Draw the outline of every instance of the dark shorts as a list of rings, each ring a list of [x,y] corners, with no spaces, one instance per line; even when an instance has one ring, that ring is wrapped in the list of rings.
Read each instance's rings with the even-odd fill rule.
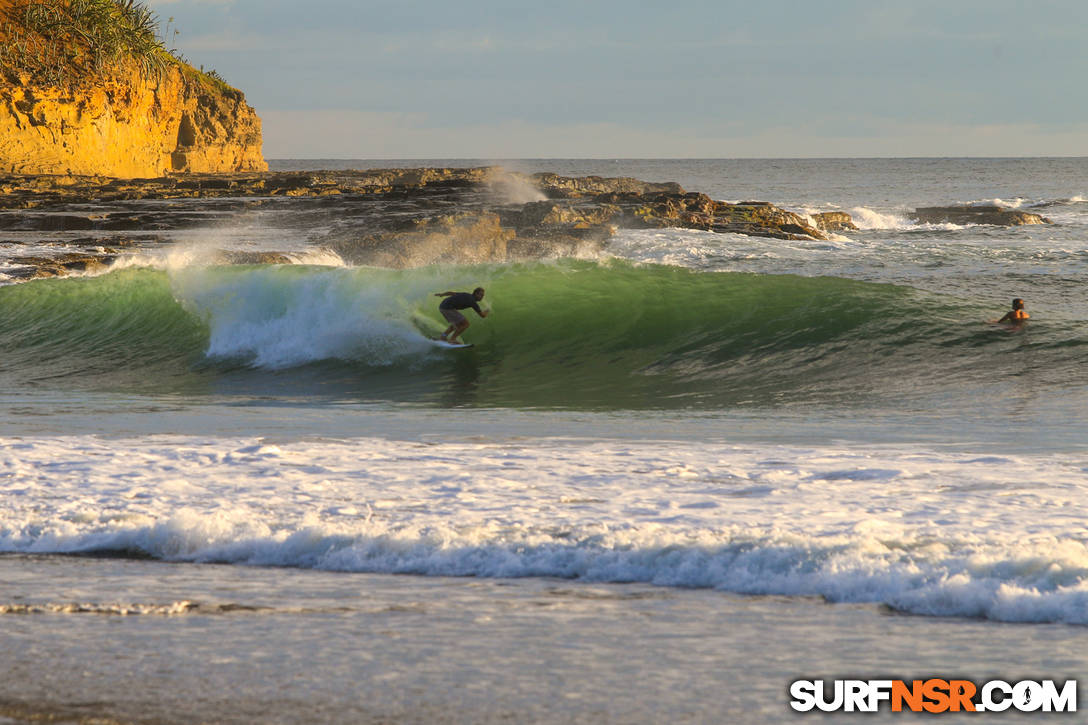
[[[459,310],[448,308],[440,308],[440,311],[447,321],[455,325],[462,323],[467,321],[464,315]]]

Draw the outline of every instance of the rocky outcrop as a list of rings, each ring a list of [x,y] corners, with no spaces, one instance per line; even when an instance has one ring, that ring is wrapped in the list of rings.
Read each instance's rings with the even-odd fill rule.
[[[856,231],[859,228],[854,224],[851,216],[844,212],[825,212],[811,215],[814,222],[817,228],[824,232]]]
[[[528,203],[521,206],[508,207],[500,211],[501,223],[516,230],[516,236],[508,246],[508,257],[519,259],[587,255],[597,252],[616,231],[624,212],[619,206],[591,204],[582,205],[548,200]]]
[[[96,254],[69,252],[54,257],[36,256],[24,256],[11,258],[11,263],[19,266],[6,270],[9,277],[23,280],[65,276],[81,272],[102,272],[117,258],[115,250],[104,250]]]
[[[600,177],[596,176],[578,177],[565,177],[552,173],[537,173],[529,177],[532,184],[551,198],[574,198],[606,194],[643,195],[659,193],[666,194],[683,194],[684,191],[680,185],[673,182],[659,183],[647,182],[628,177]]]
[[[569,178],[550,174],[526,176],[486,167],[463,169],[390,169],[307,172],[260,172],[172,175],[146,179],[119,179],[96,176],[0,175],[0,241],[18,244],[29,235],[61,250],[106,259],[143,248],[154,248],[175,240],[174,231],[197,228],[272,227],[311,250],[331,250],[348,263],[401,268],[443,263],[467,264],[525,259],[599,254],[618,229],[678,227],[789,239],[825,239],[827,235],[807,218],[765,202],[726,203],[672,184],[652,184],[631,179]],[[228,250],[203,257],[212,262],[246,264],[290,262],[300,257],[274,249],[253,252],[254,243],[245,241],[244,251]],[[59,264],[27,259],[28,269],[13,276],[62,272],[74,259]],[[825,221],[850,224],[848,214]]]
[[[714,218],[709,230],[719,232],[727,232],[792,240],[805,239],[827,239],[824,234],[812,226],[800,215],[784,210],[766,202],[746,202],[738,204],[730,204],[723,202],[716,202],[714,208]]]
[[[414,198],[420,200],[420,209],[438,204],[443,197],[448,197],[451,203],[470,203],[473,196],[479,196],[478,203],[495,203],[484,195],[496,179],[505,174],[501,169],[482,167],[446,169],[380,169],[360,171],[203,173],[161,175],[153,178],[115,178],[104,175],[67,174],[63,175],[7,174],[0,172],[0,209],[56,208],[76,204],[92,203],[105,204],[124,201],[241,198],[259,201],[266,198],[366,195],[392,202]]]
[[[614,210],[604,221],[610,221],[621,227],[636,228],[658,228],[675,227],[785,239],[826,239],[825,234],[811,225],[800,215],[782,209],[766,202],[744,202],[736,204],[714,200],[704,194],[684,192],[681,188],[679,192],[642,194],[634,193],[606,193],[593,198],[598,209]],[[576,207],[586,213],[595,207],[582,204]]]
[[[468,212],[408,220],[377,233],[332,241],[328,246],[348,263],[397,268],[419,267],[439,263],[474,264],[507,259],[507,244],[515,235],[514,231],[501,227],[497,214]]]
[[[954,206],[916,208],[912,218],[921,223],[948,223],[960,225],[974,224],[985,225],[1012,226],[1038,224],[1051,224],[1050,220],[1037,214],[1007,209],[993,205],[958,205]]]

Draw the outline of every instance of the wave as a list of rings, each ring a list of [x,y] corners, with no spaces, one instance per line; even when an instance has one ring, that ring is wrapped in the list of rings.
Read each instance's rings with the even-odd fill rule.
[[[38,281],[0,288],[0,325],[5,331],[0,348],[7,364],[3,372],[12,384],[41,384],[53,380],[86,380],[130,370],[132,381],[184,372],[201,357],[205,333],[199,321],[182,309],[172,295],[165,274],[143,270],[128,270],[102,276]]]
[[[1088,198],[1081,195],[1075,195],[1070,197],[1050,200],[1046,200],[1030,204],[1028,208],[1044,208],[1059,207],[1076,206],[1088,203]]]
[[[883,229],[899,229],[916,225],[906,215],[894,212],[881,212],[865,207],[855,207],[850,212],[853,222],[862,230]]]
[[[880,449],[744,447],[715,444],[538,440],[530,444],[417,444],[373,439],[284,443],[175,437],[141,439],[39,438],[0,441],[0,466],[23,490],[0,503],[0,552],[124,556],[162,560],[432,576],[553,577],[595,582],[645,582],[667,587],[711,588],[740,593],[822,597],[829,601],[875,603],[921,615],[981,617],[1005,621],[1088,623],[1088,543],[1074,511],[1088,486],[1087,462],[1076,456],[986,456],[912,447]]]
[[[981,225],[975,224],[957,224],[949,222],[933,223],[916,221],[908,210],[878,210],[868,207],[860,206],[850,209],[851,218],[857,227],[863,231],[886,230],[906,232],[941,232],[971,229]],[[1078,195],[1070,198],[1032,203],[1022,198],[1009,199],[995,198],[963,202],[964,207],[997,207],[1004,210],[1049,210],[1053,212],[1049,217],[1059,224],[1083,225],[1083,206],[1087,201]],[[1056,218],[1053,213],[1060,214]]]
[[[966,206],[975,207],[998,207],[1005,210],[1018,209],[1024,206],[1029,202],[1026,199],[1018,197],[1013,199],[994,198],[969,201]]]
[[[374,522],[359,527],[363,533],[330,532],[319,526],[262,535],[258,525],[209,521],[191,514],[179,514],[158,523],[39,545],[0,541],[0,550],[133,556],[168,561],[307,568],[340,572],[500,578],[543,577],[614,583],[642,582],[666,587],[706,588],[753,595],[818,596],[831,602],[877,603],[912,614],[995,619],[1000,621],[1088,623],[1088,544],[1051,539],[1020,546],[1001,541],[948,542],[927,537],[888,542],[877,536],[808,537],[802,534],[782,534],[758,528],[731,527],[726,531],[665,532],[654,526],[603,525],[547,531],[507,527],[500,535],[489,526],[394,527]]]
[[[672,407],[857,395],[861,391],[903,387],[902,380],[930,390],[941,380],[983,379],[1010,362],[979,357],[977,349],[991,347],[1015,354],[1028,338],[1000,335],[975,321],[990,312],[904,287],[828,277],[698,272],[678,267],[578,261],[574,262],[403,270],[285,265],[126,269],[96,278],[48,280],[0,288],[0,322],[7,332],[0,348],[9,364],[1,374],[8,385],[43,384],[192,392],[213,383],[220,394],[238,385],[253,393],[272,385],[306,395],[318,379],[324,393],[393,399],[470,389],[472,404],[507,406]],[[485,286],[495,314],[482,321],[472,313],[466,339],[477,344],[470,352],[439,351],[425,338],[444,329],[434,292]],[[1065,349],[1068,364],[1080,364],[1084,339],[1054,330],[1032,335],[1032,347]]]
[[[879,211],[866,207],[855,207],[850,212],[852,219],[858,228],[865,231],[882,230],[913,232],[954,231],[968,228],[975,225],[961,225],[948,222],[936,223],[922,223],[912,218],[908,212],[886,211]]]

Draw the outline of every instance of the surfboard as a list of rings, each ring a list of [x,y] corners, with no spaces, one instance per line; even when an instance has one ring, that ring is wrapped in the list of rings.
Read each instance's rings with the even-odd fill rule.
[[[447,341],[433,338],[429,339],[435,346],[447,349],[461,349],[474,347],[472,343],[451,343]]]

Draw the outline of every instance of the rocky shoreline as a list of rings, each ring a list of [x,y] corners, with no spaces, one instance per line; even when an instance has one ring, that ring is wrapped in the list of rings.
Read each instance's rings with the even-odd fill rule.
[[[27,279],[97,269],[134,250],[162,247],[184,230],[251,224],[258,217],[285,227],[311,249],[332,251],[347,263],[403,268],[440,263],[481,263],[598,253],[617,229],[681,227],[794,239],[825,239],[826,232],[802,216],[760,201],[733,205],[686,191],[676,183],[652,183],[629,178],[564,177],[553,174],[517,174],[495,167],[431,168],[344,171],[189,174],[148,179],[122,179],[88,176],[0,175],[0,243],[18,244],[17,235],[46,238],[57,234],[55,255],[15,255],[9,259],[22,267],[6,271],[9,277]],[[291,255],[277,249],[252,252],[221,250],[215,260],[228,263],[270,263],[291,261]],[[828,229],[841,228],[842,220],[828,218]]]
[[[347,263],[402,268],[442,263],[481,263],[598,254],[617,230],[676,227],[793,240],[823,240],[835,233],[857,229],[848,213],[836,212],[804,216],[761,201],[722,202],[672,183],[653,183],[631,178],[565,177],[550,173],[520,174],[496,167],[294,172],[252,172],[176,175],[150,179],[121,179],[93,176],[0,175],[0,245],[15,249],[4,272],[10,279],[21,280],[105,268],[121,255],[170,245],[189,229],[244,229],[271,224],[309,249],[332,251]],[[1039,216],[979,207],[919,209],[919,214],[957,213],[957,223],[1047,223]],[[290,251],[264,248],[256,251],[217,249],[212,260],[223,263],[273,263],[294,261]],[[32,237],[36,253],[18,254],[18,247]]]

